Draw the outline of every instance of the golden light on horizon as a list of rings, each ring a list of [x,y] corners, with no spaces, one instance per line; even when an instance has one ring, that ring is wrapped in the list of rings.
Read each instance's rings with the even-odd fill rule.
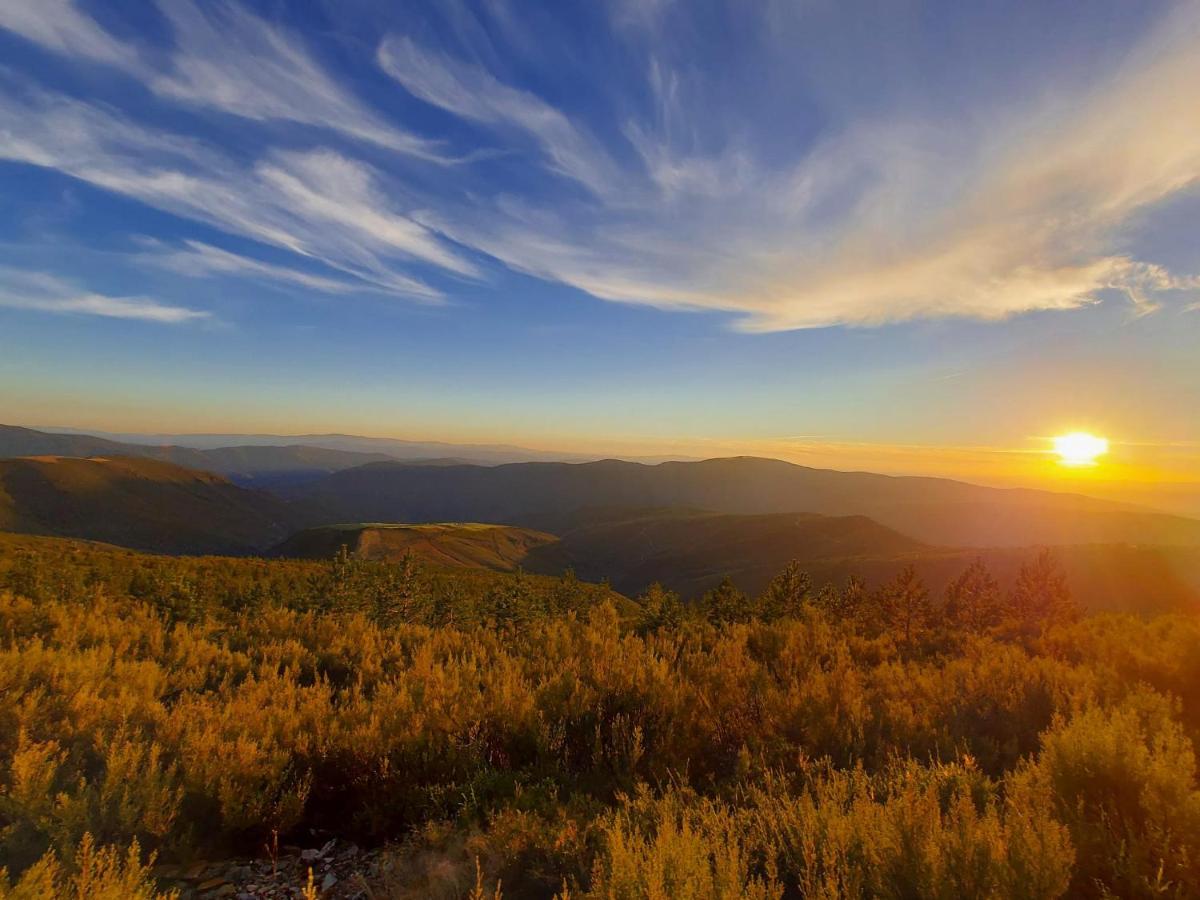
[[[1094,466],[1098,458],[1108,452],[1109,444],[1108,439],[1083,432],[1074,432],[1053,437],[1054,452],[1058,455],[1060,464],[1071,466]]]

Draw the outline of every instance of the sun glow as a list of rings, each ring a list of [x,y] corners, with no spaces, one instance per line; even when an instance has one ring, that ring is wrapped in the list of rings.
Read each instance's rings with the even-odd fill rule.
[[[1109,444],[1107,439],[1083,432],[1074,432],[1053,438],[1053,446],[1061,464],[1069,466],[1091,466],[1096,464],[1097,458],[1108,452]]]

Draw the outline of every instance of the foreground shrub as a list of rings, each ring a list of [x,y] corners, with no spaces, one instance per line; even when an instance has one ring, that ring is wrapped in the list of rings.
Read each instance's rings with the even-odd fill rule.
[[[603,825],[604,852],[594,871],[589,896],[609,900],[665,900],[672,898],[683,900],[763,900],[782,897],[782,887],[772,876],[754,873],[754,848],[733,812],[716,802],[673,791],[655,799],[645,792],[614,814]]]
[[[1073,897],[1200,897],[1200,792],[1197,788],[1195,752],[1172,715],[1172,704],[1160,696],[1145,692],[1136,694],[1114,709],[1091,709],[1061,723],[1045,737],[1043,752],[1026,776],[1052,798],[1055,815],[1068,825],[1077,851],[1077,864],[1072,882]]]
[[[74,864],[69,867],[63,866],[52,850],[26,871],[15,884],[10,883],[6,869],[0,868],[0,900],[176,900],[177,892],[159,892],[149,874],[150,863],[143,864],[136,840],[124,853],[113,847],[96,847],[90,834],[85,834],[74,854]]]
[[[181,561],[88,551],[91,562],[23,557],[10,580],[37,597],[0,590],[0,862],[17,885],[59,886],[79,874],[84,835],[98,846],[140,846],[171,862],[259,851],[273,834],[295,845],[320,830],[360,842],[403,841],[399,868],[423,896],[460,897],[480,876],[512,897],[593,896],[919,897],[1200,896],[1200,824],[1193,743],[1200,734],[1200,627],[1194,617],[1059,619],[1007,639],[1003,629],[965,628],[948,639],[941,624],[904,637],[838,615],[838,605],[793,570],[774,585],[768,620],[730,594],[713,606],[721,615],[697,615],[661,591],[648,593],[645,616],[629,616],[569,579],[556,580],[544,605],[487,587],[505,614],[474,602],[407,620],[406,608],[353,603],[330,609],[320,566],[245,561]],[[196,588],[187,609],[163,591],[179,576]],[[851,585],[844,608],[862,610],[861,588]],[[351,585],[375,575],[368,567],[352,571]],[[252,610],[228,599],[254,594]]]
[[[821,898],[910,897],[952,900],[964,897],[1022,898],[1044,900],[1064,895],[1074,854],[1065,828],[1048,813],[1048,799],[1024,784],[1013,785],[1007,793],[980,773],[969,760],[964,764],[923,767],[908,760],[874,776],[858,771],[819,770],[798,793],[783,792],[776,783],[753,790],[746,825],[783,881],[798,888],[801,896]]]
[[[846,772],[820,766],[807,773],[798,789],[773,776],[732,803],[704,798],[685,788],[674,788],[659,797],[644,789],[602,823],[604,846],[593,872],[588,896],[608,898],[669,898],[796,897],[844,900],[879,898],[1050,900],[1066,893],[1074,854],[1066,829],[1049,814],[1049,797],[1034,794],[1040,787],[1025,781],[1015,783],[1005,800],[999,787],[968,764],[923,767],[908,761],[874,777],[860,770]]]

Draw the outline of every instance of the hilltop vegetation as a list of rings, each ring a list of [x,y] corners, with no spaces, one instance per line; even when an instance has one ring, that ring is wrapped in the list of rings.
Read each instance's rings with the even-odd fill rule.
[[[494,582],[468,614],[448,615],[432,577],[418,568],[340,559],[323,563],[150,557],[77,542],[11,537],[0,544],[0,856],[27,892],[92,871],[91,884],[147,884],[137,856],[153,850],[166,862],[260,850],[264,843],[321,828],[364,842],[393,841],[392,860],[371,885],[375,896],[466,896],[475,880],[510,897],[1148,897],[1189,897],[1200,893],[1200,800],[1193,747],[1200,734],[1200,623],[1191,616],[1081,618],[1052,556],[1027,559],[1012,591],[1003,592],[982,563],[967,568],[945,596],[932,596],[912,570],[873,592],[856,581],[821,590],[795,565],[783,570],[757,598],[722,583],[692,607],[656,586],[622,612],[604,589],[574,581],[473,572]]]
[[[273,550],[273,554],[284,557],[319,559],[332,559],[343,546],[357,559],[396,563],[408,554],[433,565],[487,569],[497,571],[514,571],[528,563],[531,552],[538,548],[551,548],[540,557],[545,571],[561,572],[564,567],[561,556],[552,549],[558,540],[554,535],[523,528],[479,523],[437,523],[413,525],[380,523],[365,523],[318,527],[299,532]]]

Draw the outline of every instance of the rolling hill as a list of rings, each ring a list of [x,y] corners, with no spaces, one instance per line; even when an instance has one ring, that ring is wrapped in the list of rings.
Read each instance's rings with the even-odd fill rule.
[[[100,437],[136,445],[173,445],[187,448],[210,449],[232,446],[291,446],[298,445],[380,456],[384,458],[410,462],[434,459],[456,459],[469,464],[491,465],[527,461],[593,461],[597,455],[540,450],[504,444],[460,444],[437,441],[418,441],[334,433],[291,435],[265,434],[178,434],[102,433]],[[87,433],[74,429],[52,429],[53,433],[80,435]]]
[[[159,460],[123,457],[86,459],[47,456],[0,460],[0,530],[91,539],[141,549],[172,553],[237,554],[256,552],[272,545],[296,529],[311,522],[299,508],[266,493],[240,488],[219,475],[192,470]]]
[[[418,467],[399,463],[375,463],[337,472],[295,488],[287,496],[320,502],[337,520],[422,522],[469,521],[524,525],[562,535],[587,520],[585,511],[600,508],[690,508],[730,514],[811,513],[834,516],[864,516],[923,543],[972,547],[1119,543],[1200,546],[1200,521],[1076,495],[1024,489],[996,489],[945,479],[812,469],[777,460],[741,457],[650,465],[612,460],[590,463],[523,463],[491,467],[467,466]]]
[[[566,563],[588,581],[608,580],[620,593],[635,597],[654,580],[690,599],[697,597],[727,576],[746,593],[757,594],[793,559],[811,575],[815,585],[842,584],[851,574],[860,577],[872,588],[894,577],[903,566],[912,564],[935,598],[977,557],[982,559],[1007,591],[1019,569],[1036,551],[1031,547],[983,548],[940,547],[923,544],[861,516],[829,517],[806,514],[733,515],[669,510],[593,513],[591,522],[565,533],[558,544],[534,548],[523,563],[530,572],[553,572]],[[1123,544],[1062,545],[1054,548],[1073,592],[1089,609],[1147,613],[1200,607],[1200,547],[1160,547]]]
[[[757,592],[793,558],[807,563],[825,558],[884,557],[919,553],[931,548],[862,516],[831,517],[812,514],[769,514],[738,516],[686,510],[653,510],[613,516],[565,532],[558,544],[533,548],[525,565],[532,571],[549,571],[566,563],[586,580],[606,578],[635,594],[656,580],[687,596],[694,596],[714,585],[722,576],[731,575],[743,589]]]
[[[654,580],[690,599],[697,597],[726,577],[749,594],[757,594],[792,560],[798,561],[817,585],[842,583],[851,575],[859,576],[872,588],[894,577],[903,566],[912,564],[935,597],[977,557],[982,559],[1007,591],[1022,564],[1036,551],[1033,547],[971,548],[933,546],[918,542],[863,516],[831,517],[808,514],[729,515],[677,510],[614,511],[589,512],[589,522],[564,533],[558,544],[534,548],[523,563],[530,572],[553,572],[566,563],[588,581],[608,580],[619,592],[635,597]],[[1165,547],[1123,544],[1086,544],[1053,547],[1074,594],[1091,609],[1144,613],[1200,608],[1200,546]]]
[[[446,523],[417,525],[365,523],[359,524],[316,527],[297,533],[274,549],[272,555],[294,558],[328,559],[345,545],[355,557],[376,561],[395,561],[408,553],[433,565],[455,568],[481,568],[496,571],[514,571],[522,567],[532,551],[539,548],[553,548],[559,540],[553,535],[524,528],[478,523]],[[563,565],[551,549],[542,556],[542,568],[553,575],[561,572]]]
[[[656,581],[692,600],[727,577],[748,594],[758,594],[793,559],[812,576],[815,585],[840,584],[853,574],[873,588],[891,578],[905,565],[913,565],[935,598],[977,557],[982,558],[1006,591],[1035,549],[1028,547],[966,549],[925,545],[862,516],[832,517],[809,514],[730,515],[684,510],[597,510],[586,513],[587,522],[558,537],[541,531],[497,525],[449,523],[416,525],[376,523],[319,527],[298,533],[273,550],[274,556],[328,560],[345,544],[358,558],[393,563],[407,553],[438,568],[558,575],[569,567],[587,582],[607,581],[621,594],[635,597]],[[1145,613],[1200,608],[1200,547],[1159,547],[1118,544],[1097,544],[1054,547],[1074,594],[1090,609]]]
[[[392,459],[389,455],[300,445],[246,445],[199,449],[175,445],[150,445],[120,442],[84,434],[65,434],[45,432],[9,425],[0,425],[0,458],[47,456],[86,458],[93,457],[141,457],[163,461],[193,469],[219,473],[240,484],[273,486],[291,485],[347,468]]]

